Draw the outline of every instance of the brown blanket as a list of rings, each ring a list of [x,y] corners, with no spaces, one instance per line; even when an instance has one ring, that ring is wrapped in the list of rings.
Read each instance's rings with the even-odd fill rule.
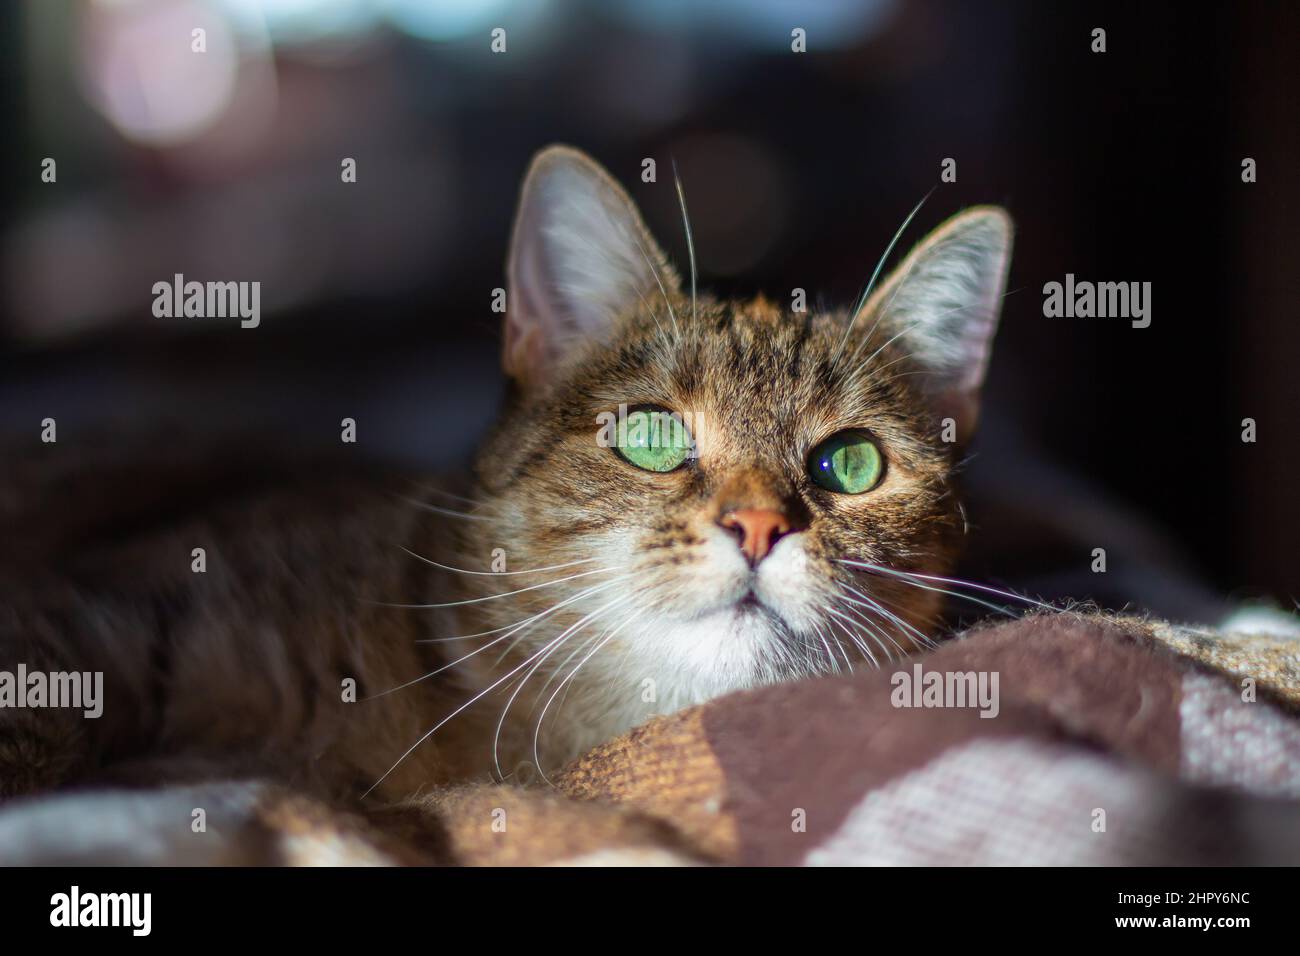
[[[261,784],[230,782],[156,791],[73,794],[21,803],[0,812],[0,858],[2,862],[587,864],[1300,864],[1300,641],[1264,635],[1217,634],[1136,619],[1060,613],[979,628],[923,657],[875,671],[762,688],[661,718],[583,756],[546,787],[472,786],[434,792],[404,806],[362,813],[329,808]],[[205,829],[192,827],[194,808],[204,809]]]

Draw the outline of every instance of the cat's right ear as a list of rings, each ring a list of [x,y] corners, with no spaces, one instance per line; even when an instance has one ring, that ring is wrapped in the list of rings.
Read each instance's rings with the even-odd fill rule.
[[[964,443],[972,433],[978,415],[980,387],[983,381],[1003,297],[1014,231],[1009,215],[997,206],[973,207],[951,218],[921,241],[863,307],[862,313],[881,325],[882,333],[897,341],[924,374],[917,382],[929,397],[936,415],[954,420],[958,442]]]
[[[599,165],[579,150],[553,145],[535,155],[523,183],[508,259],[507,315],[504,338],[503,367],[508,374],[527,387],[542,382],[558,363],[588,345],[611,340],[617,320],[653,297],[678,291],[678,280],[627,194]]]

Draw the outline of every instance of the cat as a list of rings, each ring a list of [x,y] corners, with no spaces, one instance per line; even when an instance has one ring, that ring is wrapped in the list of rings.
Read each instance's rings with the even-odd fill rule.
[[[311,471],[290,481],[223,485],[221,498],[190,515],[161,502],[183,482],[176,478],[159,497],[120,479],[110,507],[146,509],[156,524],[125,531],[80,492],[51,503],[13,562],[0,606],[0,669],[104,672],[103,717],[85,720],[80,711],[0,709],[0,789],[6,797],[64,786],[261,775],[337,799],[396,801],[434,785],[489,776],[524,782],[641,722],[745,687],[877,665],[931,643],[943,594],[925,578],[949,571],[966,529],[954,472],[978,417],[978,397],[1002,300],[1012,241],[1011,219],[998,207],[969,208],[937,228],[851,311],[787,311],[767,299],[715,300],[678,276],[625,191],[585,153],[555,145],[534,156],[523,184],[508,255],[503,367],[509,382],[505,407],[464,481],[394,496],[394,477]],[[58,463],[33,460],[10,498],[29,503],[72,481]]]

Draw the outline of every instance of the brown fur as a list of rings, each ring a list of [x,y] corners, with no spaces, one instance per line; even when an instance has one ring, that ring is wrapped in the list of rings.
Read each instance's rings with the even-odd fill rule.
[[[537,736],[542,766],[550,768],[656,710],[670,710],[721,690],[867,663],[844,631],[854,626],[824,615],[820,639],[774,624],[773,640],[704,681],[681,662],[709,645],[659,652],[637,628],[671,621],[711,589],[706,560],[722,515],[738,508],[777,509],[803,537],[810,595],[833,606],[838,583],[858,586],[922,632],[932,632],[940,595],[836,563],[852,557],[903,570],[944,573],[965,531],[953,480],[955,445],[939,440],[939,406],[925,380],[930,371],[887,308],[887,282],[861,313],[796,314],[762,297],[741,303],[691,298],[645,233],[646,248],[665,284],[547,367],[542,331],[508,329],[506,365],[515,378],[504,415],[478,455],[465,501],[434,491],[417,504],[388,493],[407,490],[390,478],[323,478],[251,488],[160,527],[105,534],[102,516],[58,533],[56,549],[10,575],[0,606],[0,665],[106,671],[104,718],[89,722],[60,711],[0,711],[0,792],[11,794],[106,779],[156,782],[207,776],[265,776],[349,801],[380,780],[375,797],[392,802],[434,784],[495,772],[521,780]],[[598,414],[644,403],[692,416],[698,459],[669,474],[640,471],[596,441]],[[847,427],[869,430],[887,462],[880,486],[863,495],[833,495],[808,479],[807,457],[820,441]],[[858,627],[864,646],[893,654],[914,646],[906,630],[880,619],[878,636]],[[546,655],[548,644],[608,598],[622,603]],[[492,644],[506,629],[602,582],[609,586]],[[553,570],[617,545],[629,555],[621,585],[604,560]],[[208,573],[190,572],[190,548],[208,548]],[[428,731],[496,681],[501,685],[429,735]],[[339,688],[355,677],[360,697],[378,697],[345,704]],[[41,495],[35,478],[9,495],[18,502]],[[494,549],[503,550],[510,576],[491,575]],[[52,528],[25,508],[18,525]],[[649,681],[658,689],[653,702],[638,698]],[[539,735],[536,719],[552,703]]]
[[[863,578],[831,560],[847,556],[904,569],[941,574],[949,568],[965,527],[952,479],[954,449],[938,440],[938,429],[904,375],[874,376],[869,369],[829,361],[844,332],[844,315],[781,316],[763,299],[738,304],[699,300],[696,320],[687,297],[674,303],[684,343],[646,317],[630,316],[616,347],[575,363],[576,371],[542,396],[518,392],[477,460],[478,514],[488,515],[496,537],[484,542],[476,525],[461,528],[463,566],[483,566],[490,545],[506,547],[514,567],[548,567],[588,557],[582,533],[619,528],[633,535],[644,555],[637,581],[653,599],[670,600],[675,581],[694,572],[702,530],[737,507],[770,507],[791,514],[811,539],[811,557],[827,578]],[[697,465],[664,475],[638,470],[593,441],[596,415],[620,405],[654,404],[696,415],[709,429],[694,436],[701,446]],[[834,495],[807,479],[806,456],[819,441],[843,428],[868,426],[888,451],[886,474],[879,487],[865,496]],[[885,580],[871,584],[871,593],[913,624],[928,630],[938,610],[937,593]],[[544,610],[557,596],[542,588],[497,607],[491,602],[461,616],[466,633],[503,625]],[[581,615],[558,614],[543,636],[552,636]],[[470,583],[469,593],[481,595],[502,589],[488,578]],[[541,645],[528,641],[508,661],[516,664]],[[878,368],[900,356],[888,348],[874,363]],[[895,628],[890,633],[906,648],[912,642]],[[620,645],[612,643],[600,652],[617,657]]]

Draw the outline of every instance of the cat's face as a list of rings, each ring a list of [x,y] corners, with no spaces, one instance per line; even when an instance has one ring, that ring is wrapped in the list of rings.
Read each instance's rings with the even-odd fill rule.
[[[533,709],[564,693],[570,750],[604,738],[637,720],[758,683],[870,665],[913,649],[930,635],[940,595],[925,582],[863,567],[924,574],[945,572],[965,527],[951,479],[955,452],[971,427],[1009,252],[1009,223],[999,210],[976,210],[954,220],[921,245],[856,314],[796,312],[764,301],[718,302],[683,289],[625,195],[589,159],[554,148],[539,155],[526,182],[511,256],[505,362],[517,384],[506,417],[478,460],[480,506],[470,539],[481,556],[501,547],[508,558],[510,587],[484,582],[483,592],[518,591],[512,598],[481,602],[476,619],[495,627],[541,615],[501,644],[516,642],[492,679],[519,665],[518,678],[534,672]]]

